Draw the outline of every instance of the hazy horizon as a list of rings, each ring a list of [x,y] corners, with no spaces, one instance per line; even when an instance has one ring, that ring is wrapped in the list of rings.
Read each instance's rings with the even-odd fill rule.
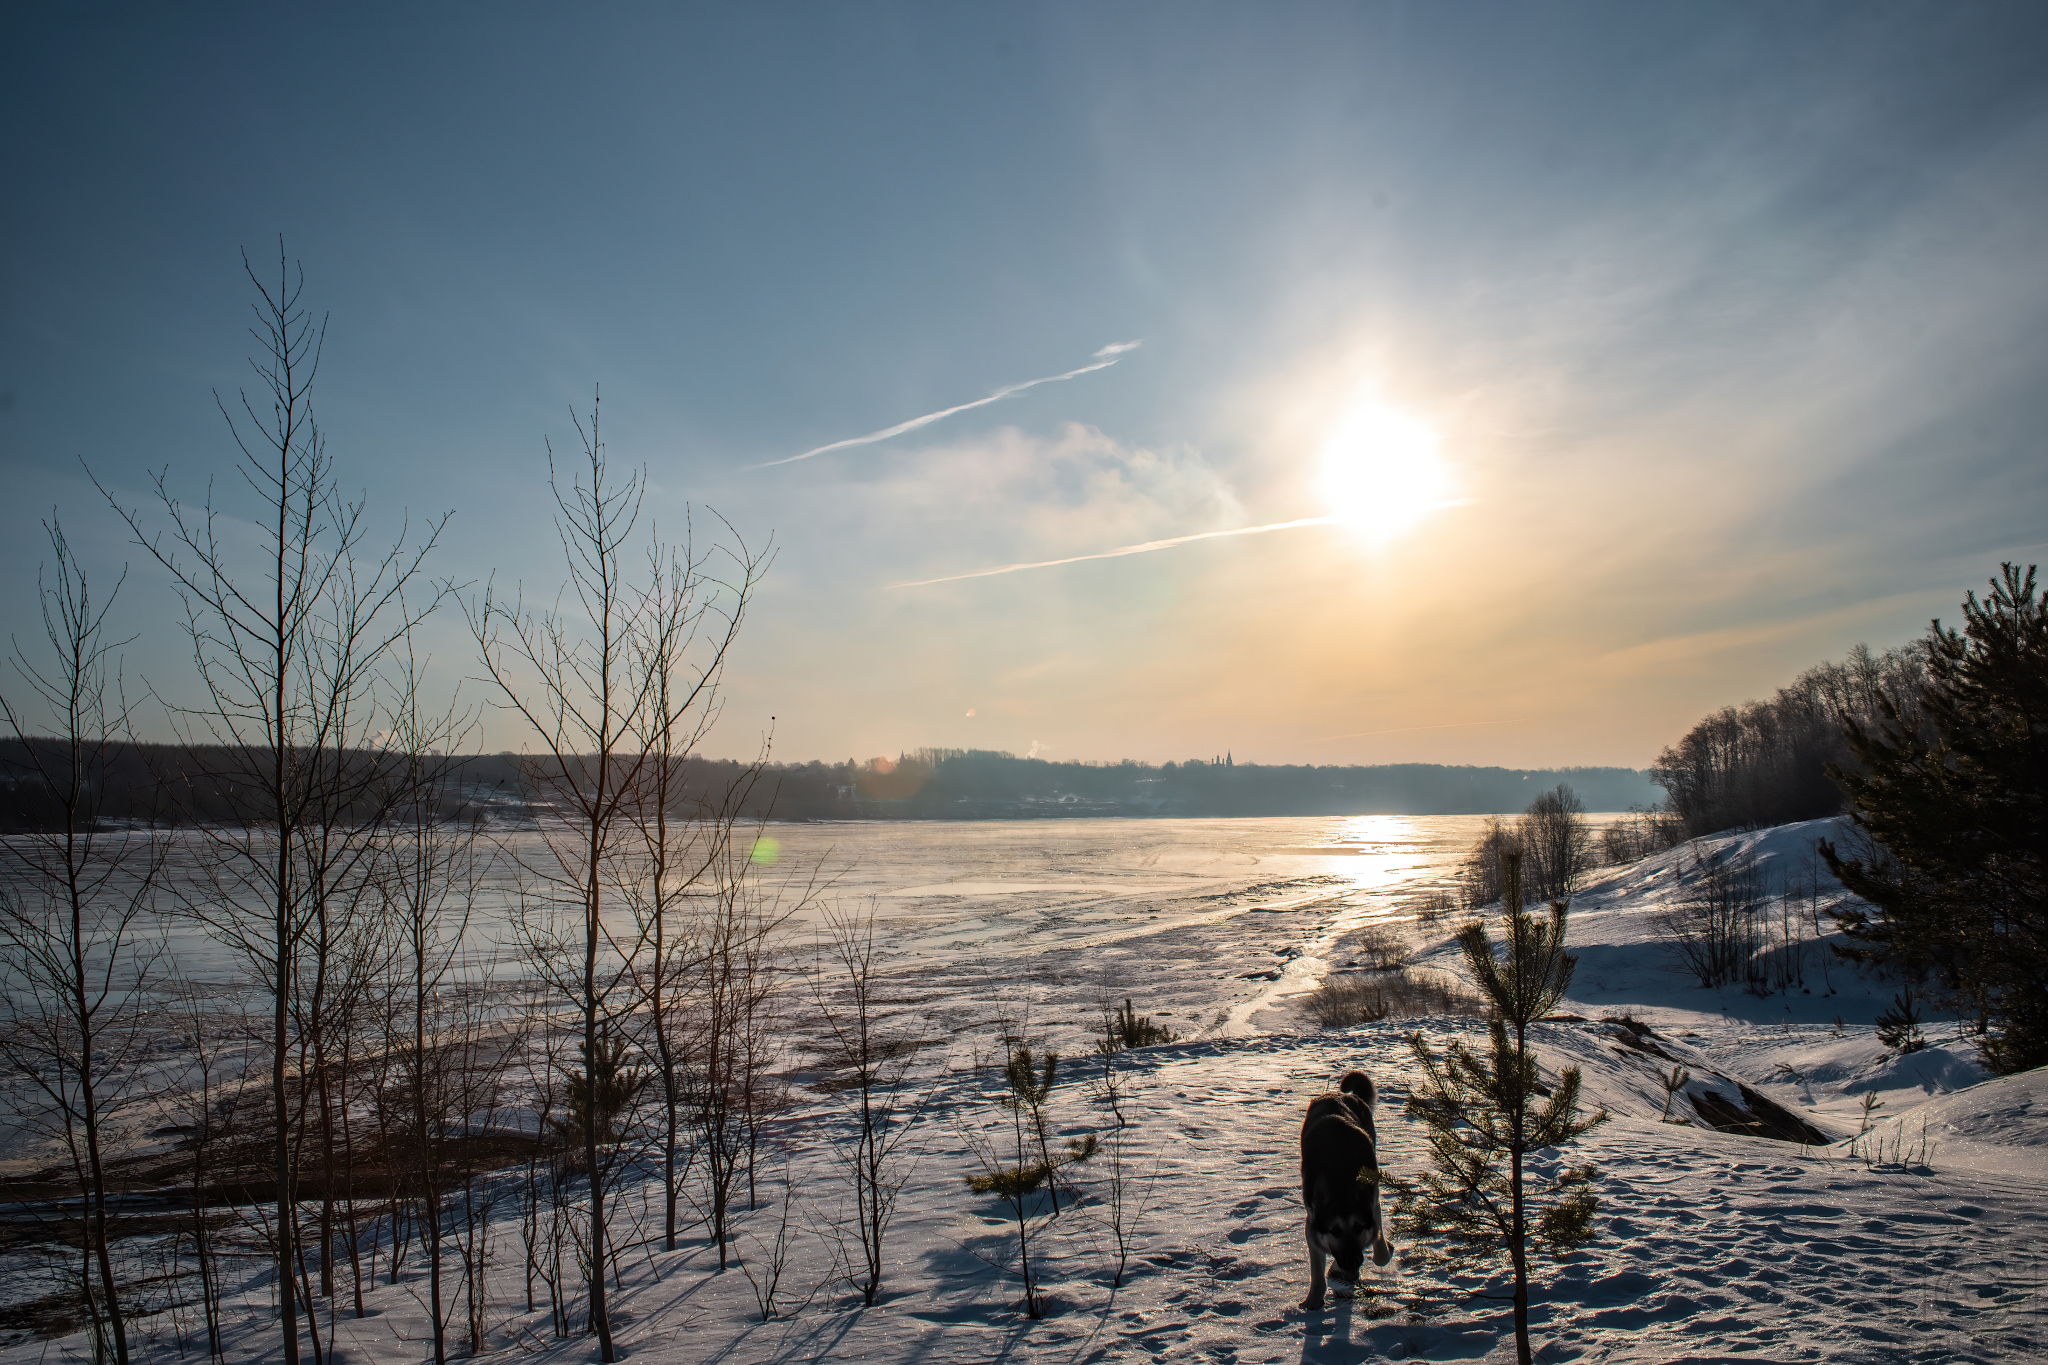
[[[116,4],[11,11],[0,104],[16,134],[11,193],[0,204],[0,575],[0,627],[34,651],[41,519],[55,506],[82,560],[103,584],[129,566],[118,618],[131,688],[191,696],[178,602],[82,473],[82,460],[127,503],[146,503],[153,469],[186,499],[239,497],[216,400],[247,381],[249,289],[240,251],[274,272],[280,233],[329,329],[315,404],[343,487],[364,490],[380,528],[454,509],[433,573],[552,597],[563,577],[544,479],[600,383],[611,459],[648,470],[648,518],[705,532],[711,508],[777,557],[741,635],[709,754],[837,761],[936,746],[1154,764],[1229,751],[1242,763],[1644,767],[1707,711],[1769,694],[1809,665],[1914,639],[2007,560],[2044,558],[2047,283],[2036,244],[2048,193],[2048,12],[2004,5],[1128,5],[432,9],[170,11]],[[443,612],[422,640],[443,685],[476,674],[459,612]],[[483,747],[519,747],[495,716]]]

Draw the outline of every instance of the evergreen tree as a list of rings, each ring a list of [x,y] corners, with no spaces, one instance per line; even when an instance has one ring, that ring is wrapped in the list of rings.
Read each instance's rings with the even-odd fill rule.
[[[1917,706],[1884,705],[1881,722],[1847,727],[1857,768],[1831,770],[1851,800],[1853,820],[1877,847],[1852,859],[1824,840],[1819,851],[1841,884],[1873,908],[1839,916],[1854,945],[1852,955],[1911,976],[1934,971],[1962,1004],[1975,1007],[1990,1034],[1979,1044],[1993,1070],[2009,1073],[2048,1063],[2048,596],[2038,593],[2036,568],[2005,564],[1984,601],[1968,593],[1961,632],[1933,623],[1927,642],[1927,677]]]
[[[1490,1053],[1482,1057],[1457,1041],[1439,1058],[1418,1031],[1409,1042],[1424,1075],[1407,1102],[1406,1113],[1422,1124],[1433,1168],[1412,1183],[1380,1177],[1395,1193],[1395,1214],[1421,1246],[1418,1257],[1460,1266],[1491,1262],[1506,1253],[1514,1275],[1514,1321],[1520,1365],[1531,1362],[1528,1331],[1530,1235],[1559,1256],[1590,1241],[1598,1202],[1591,1189],[1598,1172],[1593,1166],[1567,1167],[1538,1194],[1525,1186],[1525,1155],[1564,1145],[1607,1120],[1606,1110],[1582,1119],[1579,1114],[1580,1069],[1565,1067],[1554,1090],[1544,1090],[1527,1043],[1527,1028],[1553,1010],[1567,991],[1577,959],[1564,951],[1566,906],[1554,901],[1546,924],[1523,910],[1519,854],[1503,856],[1503,942],[1498,950],[1481,922],[1469,923],[1457,938],[1481,992],[1493,1006]],[[1424,1240],[1441,1236],[1442,1248],[1432,1251]],[[1531,1102],[1548,1094],[1540,1109]]]
[[[567,1114],[552,1121],[565,1145],[572,1144],[585,1130],[586,1120],[594,1108],[599,1144],[617,1142],[623,1134],[624,1121],[652,1077],[644,1069],[627,1065],[628,1039],[613,1030],[600,1032],[594,1059],[584,1044],[577,1045],[586,1062],[584,1070],[570,1070],[567,1075]]]

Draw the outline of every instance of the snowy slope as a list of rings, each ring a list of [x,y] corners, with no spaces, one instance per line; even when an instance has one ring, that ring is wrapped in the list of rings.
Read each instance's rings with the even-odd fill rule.
[[[1111,1291],[1100,1169],[1087,1173],[1097,1202],[1062,1214],[1041,1239],[1052,1314],[1038,1323],[1022,1316],[1016,1280],[991,1268],[1013,1245],[998,1207],[966,1194],[959,1177],[972,1167],[958,1128],[974,1111],[959,1099],[929,1112],[918,1174],[896,1233],[891,1293],[871,1311],[826,1297],[787,1322],[758,1323],[748,1281],[738,1270],[716,1274],[704,1249],[637,1257],[618,1303],[631,1359],[646,1361],[852,1360],[938,1362],[1175,1359],[1238,1361],[1485,1358],[1513,1348],[1503,1313],[1471,1296],[1415,1323],[1396,1300],[1405,1292],[1499,1294],[1501,1281],[1442,1284],[1396,1263],[1371,1282],[1372,1293],[1313,1314],[1294,1307],[1305,1287],[1294,1145],[1300,1100],[1352,1065],[1369,1067],[1387,1090],[1386,1164],[1413,1168],[1415,1139],[1394,1113],[1412,1072],[1400,1026],[1382,1024],[1327,1036],[1207,1041],[1144,1050],[1133,1057],[1137,1159],[1151,1203],[1125,1288]],[[1670,1362],[1683,1359],[2012,1360],[2047,1344],[2048,1173],[2035,1120],[2047,1084],[2039,1074],[1996,1083],[1988,1104],[1941,1114],[2008,1159],[1999,1169],[1947,1165],[1938,1146],[1931,1167],[1871,1166],[1843,1152],[1658,1123],[1651,1098],[1618,1067],[1589,1072],[1588,1096],[1618,1115],[1584,1144],[1603,1171],[1601,1240],[1546,1278],[1536,1322],[1549,1360]],[[340,1323],[345,1361],[419,1359],[424,1326],[416,1282],[372,1292],[376,1317]],[[497,1338],[520,1352],[594,1359],[588,1342],[549,1343],[544,1322],[505,1302]],[[1558,1024],[1546,1030],[1546,1057],[1594,1064],[1607,1044],[1599,1031]],[[807,1145],[794,1159],[800,1193],[829,1198],[818,1149]],[[815,1279],[824,1269],[821,1246],[809,1243],[791,1277]],[[258,1358],[270,1337],[252,1322],[246,1358]],[[750,1216],[755,1235],[772,1234],[773,1207]],[[1432,1021],[1422,1029],[1439,1046],[1459,1029]],[[1065,1115],[1077,1124],[1091,1115],[1078,1102]]]
[[[1581,1066],[1588,1102],[1613,1117],[1569,1154],[1600,1165],[1599,1240],[1560,1267],[1540,1260],[1536,1337],[1545,1360],[1670,1362],[1695,1360],[2009,1361],[2048,1353],[2048,1073],[1984,1080],[1968,1045],[1945,1025],[1933,1046],[1904,1057],[1884,1051],[1868,1023],[1893,989],[1841,969],[1773,998],[1698,990],[1670,968],[1653,928],[1665,884],[1695,849],[1600,873],[1574,908],[1571,932],[1583,966],[1565,1017],[1535,1030],[1543,1069]],[[1475,1019],[1391,1020],[1346,1031],[1250,1031],[1243,1013],[1228,1034],[1124,1053],[1129,1086],[1125,1200],[1142,1207],[1125,1285],[1113,1290],[1107,1160],[1078,1168],[1083,1201],[1033,1230],[1051,1313],[1041,1322],[1021,1314],[1012,1229],[998,1203],[967,1192],[968,1134],[992,1121],[986,1078],[955,1055],[918,1124],[915,1166],[891,1240],[885,1301],[869,1310],[829,1283],[829,1244],[809,1229],[829,1222],[842,1191],[827,1154],[845,1121],[821,1099],[780,1125],[794,1201],[783,1320],[760,1322],[755,1284],[738,1268],[721,1273],[700,1240],[673,1254],[638,1247],[625,1260],[615,1309],[626,1358],[648,1363],[864,1360],[904,1365],[1023,1360],[1365,1361],[1513,1359],[1501,1279],[1446,1281],[1400,1258],[1323,1313],[1296,1308],[1306,1284],[1296,1142],[1302,1103],[1348,1067],[1365,1067],[1382,1085],[1383,1162],[1397,1172],[1415,1171],[1419,1140],[1399,1110],[1416,1070],[1405,1039],[1417,1031],[1435,1047],[1483,1036]],[[383,1365],[426,1358],[422,1274],[410,1268],[398,1284],[371,1288],[368,1318],[338,1317],[335,1365]],[[489,1353],[594,1361],[589,1339],[555,1340],[521,1295],[517,1229],[500,1225]],[[275,1359],[270,1297],[260,1279],[244,1286],[231,1356]],[[759,1279],[785,1208],[778,1179],[740,1222],[743,1259]],[[1077,1078],[1054,1103],[1062,1132],[1109,1131],[1109,1116]],[[1740,836],[1788,871],[1802,868],[1817,826]],[[1718,1130],[1733,1111],[1812,1128],[1804,1143]],[[1250,1023],[1286,1018],[1285,995],[1313,983],[1289,973]],[[1660,1074],[1676,1064],[1692,1073],[1667,1122]],[[1460,968],[1438,925],[1425,964],[1452,974]],[[51,1358],[51,1344],[25,1342],[1,1354],[7,1362]],[[647,1222],[630,1198],[620,1229]],[[153,1357],[173,1354],[159,1319]],[[75,1337],[54,1354],[79,1356]]]

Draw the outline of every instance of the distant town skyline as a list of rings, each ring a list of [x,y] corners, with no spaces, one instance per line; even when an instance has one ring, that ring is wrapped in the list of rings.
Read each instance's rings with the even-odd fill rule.
[[[329,327],[315,402],[342,487],[361,489],[380,528],[454,510],[432,572],[551,598],[563,577],[545,478],[600,385],[610,459],[647,472],[646,518],[711,540],[717,514],[776,557],[740,637],[710,753],[840,761],[932,746],[1157,763],[1226,752],[1260,763],[1644,766],[1704,713],[1771,692],[1809,664],[1912,639],[1997,569],[2048,545],[2048,281],[2037,243],[2048,205],[2048,13],[2020,5],[1141,5],[295,8],[26,7],[9,13],[0,104],[16,139],[0,257],[0,626],[33,651],[42,521],[52,510],[102,584],[129,568],[117,614],[129,683],[175,705],[192,689],[176,597],[83,473],[141,504],[156,470],[187,500],[239,497],[217,401],[248,381],[245,251],[274,274],[281,240]],[[460,612],[444,611],[424,636],[442,684],[475,675]],[[493,751],[521,741],[495,713],[477,742]]]

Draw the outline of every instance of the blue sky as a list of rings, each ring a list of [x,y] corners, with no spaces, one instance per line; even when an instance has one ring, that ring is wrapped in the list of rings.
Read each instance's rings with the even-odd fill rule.
[[[1708,708],[1765,693],[1820,658],[1910,638],[2007,558],[2038,559],[2048,523],[2048,279],[2039,248],[2048,202],[2048,15],[2022,5],[854,5],[523,7],[12,7],[1,24],[0,108],[12,133],[0,252],[0,625],[29,638],[40,527],[52,505],[94,566],[135,565],[123,597],[130,671],[173,698],[186,684],[173,600],[80,473],[80,459],[131,500],[159,467],[190,497],[231,466],[214,394],[243,384],[249,290],[238,253],[275,257],[280,232],[331,325],[316,400],[331,454],[381,517],[455,510],[436,571],[551,591],[562,575],[547,519],[544,439],[563,447],[600,382],[612,459],[648,469],[651,511],[667,525],[706,505],[779,554],[735,660],[717,752],[748,753],[773,714],[781,757],[864,756],[935,743],[1096,758],[1644,764]],[[1437,493],[1398,526],[1338,521],[908,589],[892,585],[1334,514],[1322,464],[1360,404],[1428,432]],[[758,467],[1080,367],[1121,342],[1114,364],[863,445]],[[429,629],[447,675],[468,672],[458,615]],[[1414,463],[1380,451],[1377,480]]]

